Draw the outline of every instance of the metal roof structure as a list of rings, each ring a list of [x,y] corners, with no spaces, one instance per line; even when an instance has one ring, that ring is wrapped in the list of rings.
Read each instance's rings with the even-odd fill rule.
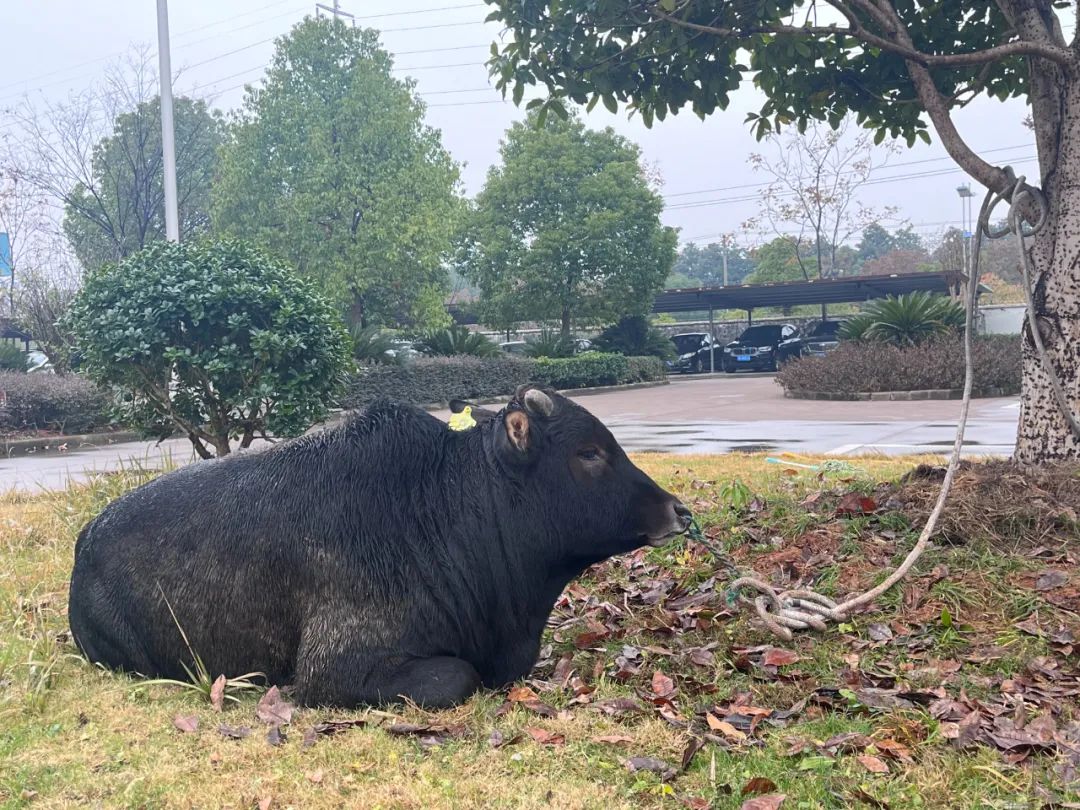
[[[709,310],[736,309],[751,311],[757,308],[856,302],[920,291],[948,294],[960,292],[960,279],[957,274],[944,272],[915,272],[915,273],[842,277],[804,281],[687,289],[666,290],[658,294],[653,305],[653,313],[695,312]]]

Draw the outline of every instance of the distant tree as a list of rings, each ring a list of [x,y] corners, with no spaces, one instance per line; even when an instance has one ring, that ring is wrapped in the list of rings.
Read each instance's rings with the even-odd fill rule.
[[[925,252],[925,247],[922,239],[909,225],[894,232],[892,236],[892,240],[893,248],[898,250],[917,251]]]
[[[675,354],[674,344],[665,334],[650,323],[647,317],[640,315],[624,316],[618,323],[608,327],[593,340],[592,348],[598,351],[623,354],[629,356],[654,356],[664,359],[674,358]]]
[[[66,241],[56,233],[35,242],[29,252],[22,256],[14,300],[14,316],[17,323],[32,335],[37,346],[47,357],[55,373],[61,375],[70,371],[74,358],[74,338],[64,318],[82,283],[83,270]]]
[[[14,131],[2,156],[5,172],[48,196],[63,210],[63,229],[80,262],[89,270],[130,255],[152,242],[165,238],[160,106],[148,53],[138,53],[124,66],[110,70],[105,82],[62,103],[27,101],[13,110]],[[176,166],[181,238],[191,238],[206,234],[210,229],[209,194],[224,130],[221,114],[210,110],[204,101],[181,97],[175,98]]]
[[[702,247],[694,243],[688,243],[680,250],[672,272],[697,280],[700,284],[688,286],[719,286],[723,284],[724,251],[727,251],[728,277],[728,284],[740,284],[753,270],[754,264],[749,251],[745,248],[734,244],[733,238],[723,241],[709,243]]]
[[[642,164],[638,147],[610,130],[590,131],[575,116],[564,120],[552,116],[542,123],[532,116],[511,126],[501,146],[501,164],[492,168],[476,202],[462,263],[466,276],[482,290],[481,309],[485,322],[499,327],[511,321],[558,321],[563,335],[568,337],[575,322],[611,321],[625,314],[646,314],[675,262],[676,232],[659,221],[664,202],[652,187]]]
[[[879,224],[875,222],[870,224],[863,230],[861,239],[857,247],[859,257],[864,261],[877,259],[892,251],[895,247],[895,237]]]
[[[860,275],[886,275],[918,272],[929,268],[927,264],[927,256],[924,251],[918,250],[895,249],[877,258],[869,260],[863,263],[860,270]]]
[[[888,151],[875,150],[870,134],[849,135],[847,119],[834,128],[815,122],[809,123],[804,132],[792,130],[786,135],[774,134],[767,137],[774,148],[773,156],[751,154],[751,166],[771,176],[772,180],[761,196],[761,210],[757,222],[762,229],[787,239],[792,243],[810,241],[817,276],[826,277],[841,274],[837,250],[856,234],[893,213],[893,208],[880,211],[858,203],[858,190],[868,181],[872,172],[884,164],[880,157]],[[803,250],[792,251],[802,266]],[[807,268],[803,266],[803,276],[810,277]]]
[[[354,324],[397,324],[433,327],[449,323],[443,303],[448,289],[447,262],[463,205],[456,195],[459,169],[443,147],[438,132],[424,124],[425,109],[411,81],[393,78],[393,61],[373,30],[348,27],[339,21],[308,18],[279,40],[262,86],[248,88],[243,106],[222,153],[220,178],[213,190],[215,224],[225,233],[257,241],[323,286],[349,313]]]
[[[349,342],[338,314],[312,284],[243,242],[158,242],[120,262],[89,274],[70,311],[69,320],[88,373],[117,392],[125,420],[162,437],[177,429],[184,432],[201,458],[230,454],[230,438],[247,448],[257,436],[297,436],[326,414],[327,405],[348,360]]]
[[[805,280],[816,275],[816,258],[813,254],[813,245],[806,241],[794,242],[788,237],[778,237],[754,249],[752,255],[755,265],[754,271],[744,280],[748,283],[758,284],[769,282],[780,282]]]

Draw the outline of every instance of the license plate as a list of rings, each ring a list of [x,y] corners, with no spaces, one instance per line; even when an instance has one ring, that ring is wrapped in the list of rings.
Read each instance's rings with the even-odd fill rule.
[[[751,356],[747,355],[738,355],[736,357],[737,361],[742,362],[747,362],[751,360]]]

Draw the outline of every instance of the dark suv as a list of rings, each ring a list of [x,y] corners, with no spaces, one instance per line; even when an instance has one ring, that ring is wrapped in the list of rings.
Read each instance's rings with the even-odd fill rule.
[[[677,371],[681,373],[710,371],[710,354],[716,351],[715,365],[718,370],[722,366],[722,360],[716,342],[710,334],[706,333],[695,332],[678,334],[671,337],[677,356],[675,360],[668,361],[667,365],[670,371]]]
[[[777,351],[777,358],[780,363],[806,356],[822,356],[836,348],[839,343],[838,333],[841,326],[841,321],[819,321],[808,333],[794,337],[781,343]]]
[[[771,324],[749,327],[734,341],[726,345],[723,350],[724,355],[723,366],[725,372],[732,373],[738,370],[775,371],[777,367],[778,348],[784,342],[797,336],[797,329],[792,324]]]

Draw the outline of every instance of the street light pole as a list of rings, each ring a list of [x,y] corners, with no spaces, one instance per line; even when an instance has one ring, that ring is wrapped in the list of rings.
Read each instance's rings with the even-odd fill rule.
[[[160,106],[162,133],[166,234],[168,241],[179,242],[179,223],[178,218],[174,123],[167,0],[157,0]]]
[[[961,233],[962,243],[962,274],[969,275],[972,262],[970,239],[969,233],[972,225],[971,218],[971,199],[975,196],[969,184],[963,184],[956,189],[961,199],[962,209],[962,229]]]

